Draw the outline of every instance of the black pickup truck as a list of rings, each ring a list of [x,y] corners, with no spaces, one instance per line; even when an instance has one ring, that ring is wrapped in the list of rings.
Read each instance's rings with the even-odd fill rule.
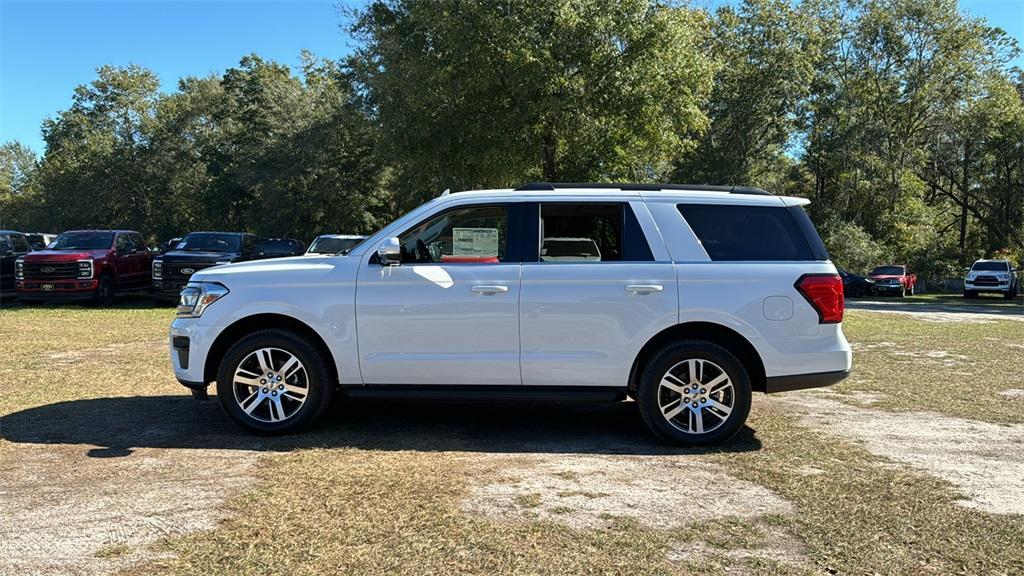
[[[217,265],[256,259],[257,238],[254,234],[231,232],[193,232],[186,235],[166,252],[154,259],[152,268],[153,294],[155,299],[165,301],[177,301],[181,290],[188,281],[192,274],[202,269]]]

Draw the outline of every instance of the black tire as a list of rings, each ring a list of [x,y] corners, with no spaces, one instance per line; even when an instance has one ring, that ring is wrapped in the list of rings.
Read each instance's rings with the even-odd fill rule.
[[[636,398],[641,415],[652,432],[661,439],[672,444],[696,446],[711,446],[721,444],[735,435],[746,421],[751,406],[751,387],[749,375],[741,362],[726,349],[716,344],[701,340],[684,340],[665,345],[649,360],[641,373]],[[732,382],[732,408],[727,418],[714,418],[721,423],[711,431],[699,434],[683,430],[670,422],[662,413],[660,402],[663,392],[660,383],[669,370],[690,359],[710,361],[723,370]]]
[[[113,280],[109,275],[102,275],[99,279],[99,284],[95,292],[94,299],[94,303],[99,306],[109,306],[113,304],[115,300],[115,288]]]
[[[1004,299],[1013,299],[1017,297],[1017,288],[1015,287],[1008,291],[1009,292],[1004,292],[1003,295]]]
[[[964,289],[963,296],[966,299],[971,299],[976,297],[977,293],[973,291],[965,290]]]
[[[313,343],[302,335],[286,330],[269,329],[256,332],[244,337],[232,346],[222,359],[218,370],[216,386],[218,401],[222,409],[235,424],[246,431],[261,435],[276,435],[297,432],[309,426],[322,416],[330,402],[334,389],[326,359]],[[285,419],[277,422],[267,422],[251,416],[240,407],[235,396],[233,382],[236,369],[250,354],[262,348],[273,348],[282,350],[296,357],[305,369],[308,390],[305,400],[299,408]]]
[[[852,298],[862,297],[864,290],[861,286],[853,285],[850,289],[848,296]]]

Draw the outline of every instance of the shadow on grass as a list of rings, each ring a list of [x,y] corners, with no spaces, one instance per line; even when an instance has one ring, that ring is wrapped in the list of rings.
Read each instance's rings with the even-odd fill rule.
[[[731,441],[713,449],[682,449],[661,444],[648,432],[632,402],[602,403],[449,402],[339,399],[318,426],[301,434],[271,438],[248,435],[233,426],[221,412],[215,400],[200,402],[186,396],[155,396],[74,400],[27,409],[2,417],[0,437],[14,443],[57,444],[96,446],[87,451],[91,457],[127,457],[137,448],[182,448],[281,451],[320,447],[348,447],[370,450],[455,451],[503,453],[567,453],[645,455],[750,451],[762,448],[753,430],[746,426]]]

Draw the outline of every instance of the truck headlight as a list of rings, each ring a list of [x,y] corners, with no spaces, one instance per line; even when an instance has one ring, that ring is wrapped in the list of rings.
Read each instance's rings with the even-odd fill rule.
[[[154,260],[152,266],[152,278],[157,279],[162,279],[162,261]]]
[[[78,260],[77,262],[78,266],[77,275],[78,278],[93,278],[93,259],[87,259],[85,260]]]
[[[15,276],[17,280],[24,280],[24,265],[23,260],[19,258],[15,262]]]
[[[184,318],[199,318],[207,307],[229,293],[228,289],[222,285],[214,283],[197,282],[190,283],[181,291],[177,308],[177,316]]]

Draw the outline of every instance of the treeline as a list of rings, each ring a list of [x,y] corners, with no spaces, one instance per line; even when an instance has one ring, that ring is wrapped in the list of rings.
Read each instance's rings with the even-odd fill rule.
[[[43,123],[46,152],[41,159],[16,142],[0,149],[0,226],[41,232],[88,226],[138,228],[156,241],[197,229],[247,229],[262,235],[305,239],[324,232],[365,233],[441,190],[515,186],[528,181],[620,181],[749,184],[813,199],[811,211],[837,262],[857,271],[884,261],[907,262],[926,278],[939,279],[980,256],[1024,257],[1024,76],[1009,65],[1019,47],[1001,31],[958,11],[955,0],[751,0],[710,13],[683,5],[642,0],[553,0],[521,2],[490,0],[378,0],[346,15],[342,24],[356,47],[349,57],[332,61],[304,53],[298,70],[250,54],[220,76],[181,79],[175,92],[161,94],[155,74],[141,67],[100,67],[95,81],[76,89],[72,106]]]

